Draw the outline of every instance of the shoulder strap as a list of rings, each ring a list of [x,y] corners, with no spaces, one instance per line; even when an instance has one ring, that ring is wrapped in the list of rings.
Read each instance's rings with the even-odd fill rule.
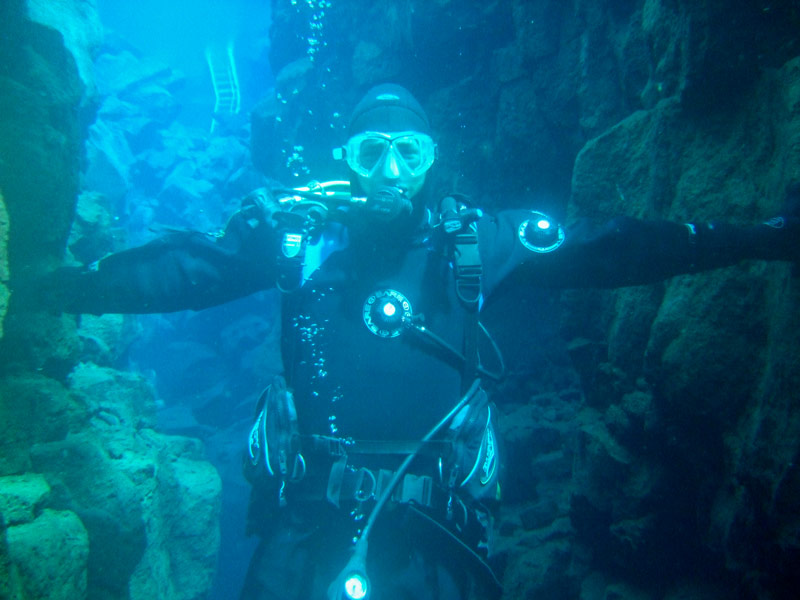
[[[463,351],[465,362],[462,372],[462,393],[479,376],[478,338],[479,330],[479,314],[482,290],[482,279],[483,269],[480,254],[478,234],[473,222],[462,220],[461,227],[451,233],[455,274],[456,295],[466,310],[464,326]],[[442,203],[443,209],[446,205],[451,212],[455,206],[454,198],[446,198]],[[463,211],[456,209],[457,214]]]

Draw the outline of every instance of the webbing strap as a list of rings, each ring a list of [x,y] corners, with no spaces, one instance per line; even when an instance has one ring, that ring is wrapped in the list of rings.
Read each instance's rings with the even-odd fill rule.
[[[418,440],[345,440],[341,438],[319,435],[302,436],[304,448],[311,451],[332,456],[359,455],[406,455],[416,453],[423,456],[436,457],[449,455],[453,445],[448,441],[442,440],[433,440],[423,443]]]
[[[469,307],[477,310],[481,292],[482,263],[480,257],[477,233],[472,232],[455,235],[455,253],[454,260],[457,294],[462,303]]]
[[[456,292],[466,311],[464,327],[463,352],[465,359],[462,375],[462,394],[478,374],[479,362],[478,347],[479,313],[481,294],[481,281],[483,269],[479,249],[477,232],[471,232],[455,235],[455,253],[454,257],[456,284]]]

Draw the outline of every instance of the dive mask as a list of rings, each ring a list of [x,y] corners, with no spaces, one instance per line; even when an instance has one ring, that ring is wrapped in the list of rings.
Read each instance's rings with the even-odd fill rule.
[[[426,172],[432,165],[435,159],[436,151],[436,145],[430,136],[416,132],[405,132],[388,134],[377,132],[364,132],[350,138],[345,146],[333,152],[336,159],[345,158],[350,168],[358,175],[365,177],[371,177],[382,164],[392,154],[398,167],[406,171],[409,176],[419,176]]]

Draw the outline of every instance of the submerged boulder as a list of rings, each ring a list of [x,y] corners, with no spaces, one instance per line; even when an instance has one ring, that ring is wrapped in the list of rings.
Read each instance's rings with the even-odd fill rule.
[[[86,563],[89,552],[89,541],[86,530],[77,515],[73,512],[45,509],[34,520],[10,527],[4,531],[9,561],[14,571],[11,581],[15,589],[9,590],[18,598],[46,598],[56,600],[71,600],[85,598],[87,593]]]
[[[7,283],[9,278],[8,259],[8,248],[7,250],[9,226],[8,216],[1,190],[0,191],[0,338],[3,338],[3,321],[8,307],[9,293]]]

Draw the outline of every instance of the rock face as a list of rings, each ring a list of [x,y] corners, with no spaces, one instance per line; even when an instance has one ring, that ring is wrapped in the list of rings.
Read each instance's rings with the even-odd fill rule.
[[[109,364],[119,351],[125,336],[124,320],[117,316],[90,318],[78,329],[74,317],[35,312],[15,301],[15,290],[61,262],[75,214],[85,139],[97,105],[91,60],[101,30],[91,1],[29,2],[10,0],[0,6],[0,278],[0,396],[0,598],[196,599],[206,597],[214,576],[219,542],[220,480],[198,441],[155,432],[155,398],[150,382],[94,363]],[[79,247],[86,255],[106,250],[111,244],[102,200],[88,194],[81,205],[79,226],[98,240],[96,248]]]
[[[347,113],[367,87],[388,80],[410,86],[428,111],[441,152],[430,181],[440,192],[468,192],[485,207],[531,206],[571,218],[605,219],[618,215],[681,221],[723,220],[744,225],[765,220],[780,211],[785,184],[800,178],[800,12],[796,3],[698,3],[687,0],[454,2],[350,2],[320,9],[305,3],[273,3],[272,65],[277,75],[276,98],[264,102],[253,117],[253,153],[258,165],[276,179],[341,177],[322,150],[344,142]],[[561,331],[582,386],[577,399],[560,364],[529,364],[538,378],[517,390],[504,407],[510,460],[506,501],[499,525],[499,547],[507,556],[506,598],[793,597],[797,590],[798,512],[791,499],[799,489],[800,411],[795,400],[800,368],[797,328],[798,285],[790,264],[752,262],[710,273],[679,277],[661,284],[611,291],[562,292]]]
[[[6,283],[9,279],[8,260],[8,234],[9,228],[8,215],[2,195],[2,191],[0,189],[0,338],[2,338],[3,332],[3,322],[8,306],[9,292]]]
[[[634,464],[619,463],[617,472],[602,477],[602,492],[587,487],[575,489],[583,504],[575,512],[604,519],[609,525],[606,540],[610,548],[631,547],[618,555],[628,564],[637,564],[642,576],[665,579],[677,575],[653,561],[650,552],[675,553],[678,547],[694,548],[722,572],[752,578],[750,593],[783,597],[796,583],[791,566],[797,547],[784,541],[796,537],[795,513],[782,498],[796,490],[800,480],[793,465],[800,449],[800,431],[791,398],[800,373],[796,343],[798,287],[789,264],[753,263],[717,272],[676,278],[643,297],[638,290],[623,290],[607,294],[608,309],[582,313],[581,318],[605,323],[606,356],[586,370],[587,378],[598,364],[614,372],[613,391],[598,398],[597,422],[615,425],[612,436],[638,459]],[[682,220],[718,218],[739,223],[777,213],[787,176],[797,178],[797,149],[800,138],[800,61],[792,59],[779,69],[768,70],[724,110],[698,118],[676,99],[668,99],[628,117],[586,145],[576,160],[573,183],[573,211],[598,217],[619,214],[627,206],[634,214]],[[636,389],[640,377],[646,382],[639,393],[653,415],[648,426],[625,408],[625,398]],[[623,522],[638,522],[634,543],[613,527]],[[648,474],[647,488],[630,488],[645,468]],[[597,472],[591,459],[577,465],[578,472]],[[666,510],[652,507],[653,498],[671,498]],[[624,166],[632,148],[636,152],[630,169]],[[693,525],[676,529],[675,522]],[[649,552],[630,552],[645,547]]]
[[[46,377],[5,377],[0,384],[4,445],[0,473],[23,473],[0,477],[0,517],[5,528],[6,561],[14,583],[29,597],[44,597],[38,592],[55,579],[64,598],[201,598],[208,592],[214,575],[219,541],[220,480],[214,468],[204,459],[201,444],[193,439],[162,435],[153,430],[155,407],[150,385],[139,377],[83,363],[73,370],[66,386]],[[69,539],[69,545],[59,542],[59,534]],[[80,536],[68,533],[79,529]]]

